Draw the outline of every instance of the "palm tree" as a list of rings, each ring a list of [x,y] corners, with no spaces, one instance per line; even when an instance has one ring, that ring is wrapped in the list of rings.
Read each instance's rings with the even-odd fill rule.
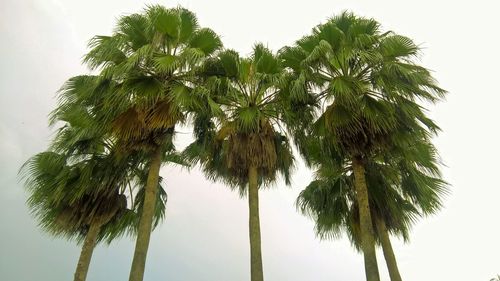
[[[26,163],[24,167],[27,178],[26,185],[30,193],[28,204],[32,212],[36,217],[42,229],[54,235],[76,240],[83,243],[81,252],[74,276],[75,281],[85,281],[94,247],[100,241],[105,239],[108,243],[126,233],[135,234],[143,198],[143,188],[139,189],[131,205],[127,206],[127,195],[133,198],[133,194],[127,192],[126,187],[130,185],[131,180],[124,175],[116,175],[117,168],[125,168],[110,165],[109,159],[98,157],[69,165],[70,160],[64,155],[48,151],[35,155]],[[166,193],[161,189],[158,208],[155,217],[156,225],[163,218],[165,209]],[[104,174],[112,169],[112,178]]]
[[[441,179],[435,164],[436,160],[433,154],[433,147],[429,144],[415,144],[419,149],[412,160],[411,156],[404,159],[393,159],[392,164],[372,162],[366,165],[366,172],[373,228],[377,230],[375,234],[377,241],[382,247],[389,272],[392,281],[402,281],[390,240],[390,233],[397,235],[408,241],[409,237],[409,229],[418,217],[434,213],[441,207],[441,198],[447,191],[445,184]],[[344,171],[335,168],[332,162],[324,158],[316,173],[316,179],[312,182],[302,191],[297,200],[297,207],[305,214],[310,216],[316,223],[316,233],[321,239],[334,238],[343,232],[347,233],[350,240],[357,250],[361,250],[360,224],[359,217],[359,206],[356,200],[352,167],[345,167]]]
[[[251,266],[251,281],[260,281],[264,279],[262,262],[259,205],[259,189],[275,181],[279,173],[289,185],[290,170],[293,164],[293,157],[288,140],[282,128],[283,120],[281,109],[286,103],[279,86],[283,81],[283,73],[277,57],[269,50],[261,44],[256,44],[253,49],[252,56],[243,59],[235,51],[227,50],[218,53],[217,57],[206,62],[199,74],[203,81],[199,83],[197,90],[207,101],[205,110],[199,113],[195,121],[195,129],[196,141],[186,149],[185,154],[192,159],[199,160],[207,177],[213,180],[221,180],[227,183],[233,188],[239,188],[241,195],[248,195],[249,213],[249,227]]]
[[[419,48],[408,38],[389,32],[382,33],[379,25],[375,20],[358,17],[350,13],[345,12],[312,29],[312,34],[298,40],[294,46],[283,48],[280,53],[285,65],[296,76],[290,87],[292,96],[298,99],[308,96],[317,102],[319,116],[307,132],[296,135],[302,138],[296,141],[307,159],[307,138],[320,138],[320,148],[325,157],[330,157],[337,162],[337,167],[342,167],[349,163],[352,167],[356,199],[359,209],[361,246],[364,256],[366,277],[368,281],[378,281],[379,277],[375,249],[375,242],[366,179],[366,166],[375,155],[382,155],[387,146],[397,145],[401,146],[410,139],[428,135],[439,128],[425,116],[422,108],[415,100],[436,101],[446,93],[437,86],[429,71],[413,62],[413,58],[418,54]]]
[[[58,130],[49,151],[35,155],[20,169],[27,179],[26,185],[30,192],[29,206],[38,219],[42,228],[53,234],[74,238],[84,242],[75,275],[75,280],[85,280],[93,250],[98,241],[105,240],[109,242],[125,233],[137,234],[138,218],[142,212],[144,199],[144,187],[147,175],[143,152],[124,153],[113,138],[98,126],[101,116],[106,113],[101,107],[110,87],[108,81],[97,76],[79,76],[69,79],[62,87],[59,98],[59,105],[51,114],[51,125],[64,123]],[[154,221],[155,227],[164,217],[166,194],[160,184]],[[130,197],[131,202],[127,209],[126,194]]]
[[[28,205],[39,221],[40,226],[51,234],[76,239],[84,242],[73,280],[85,280],[93,250],[98,240],[107,235],[112,239],[117,235],[106,233],[102,230],[109,224],[114,224],[122,218],[126,210],[126,197],[113,182],[105,183],[99,183],[89,174],[95,174],[98,170],[95,161],[91,160],[74,164],[68,165],[64,155],[53,152],[43,152],[32,157],[25,165],[26,173],[28,177],[27,184],[30,194]],[[98,184],[110,185],[108,191],[95,192],[91,190]],[[125,219],[129,220],[130,215]]]
[[[116,161],[113,155],[104,155],[97,153],[80,161],[75,157],[48,151],[35,155],[23,166],[22,171],[27,178],[26,185],[30,193],[28,205],[44,230],[54,235],[76,240],[83,243],[82,249],[73,280],[85,280],[94,248],[98,241],[103,240],[110,242],[125,233],[135,233],[143,199],[143,188],[139,188],[134,201],[132,187],[134,180],[139,187],[143,181],[139,169],[132,167],[130,161]],[[163,218],[166,199],[166,193],[161,189],[158,209],[155,215],[156,224]],[[126,195],[130,196],[132,201],[128,209]]]
[[[359,251],[361,246],[360,241],[360,236],[359,207],[355,199],[352,176],[340,175],[326,179],[317,179],[309,184],[306,189],[302,191],[297,200],[297,205],[303,214],[309,215],[316,223],[316,233],[321,239],[334,238],[340,236],[343,232],[347,233],[352,245]],[[391,217],[396,217],[397,222],[408,220],[408,217],[415,216],[415,209],[406,201],[398,196],[394,197],[385,197],[383,199],[388,206],[398,205],[399,210],[398,214],[388,213]],[[370,199],[370,210],[374,229],[378,229],[377,226],[386,223],[384,216],[379,211],[379,206],[375,206],[375,202]],[[388,266],[392,281],[401,280],[399,273],[395,264],[388,263],[396,260],[395,259],[387,259],[387,264],[395,265],[392,267]],[[375,237],[376,241],[383,242],[387,241],[380,239],[384,233],[376,232]],[[390,244],[383,243],[384,254],[390,252]],[[404,228],[402,232],[405,233],[407,227],[404,223],[400,223]],[[392,189],[389,195],[398,195]],[[370,186],[369,182],[368,187],[371,193]]]
[[[212,30],[199,27],[195,14],[183,8],[168,9],[159,5],[147,6],[145,12],[121,17],[112,36],[96,36],[90,43],[91,49],[84,60],[91,68],[100,70],[99,77],[106,82],[107,92],[106,98],[98,107],[106,113],[101,116],[101,130],[110,130],[122,150],[129,152],[139,150],[146,151],[149,155],[147,165],[149,170],[144,201],[129,281],[139,281],[143,278],[158,190],[159,172],[166,150],[175,148],[172,143],[176,125],[183,123],[189,110],[197,107],[192,96],[192,69],[222,46],[220,39]],[[95,94],[90,94],[88,98],[93,98]]]

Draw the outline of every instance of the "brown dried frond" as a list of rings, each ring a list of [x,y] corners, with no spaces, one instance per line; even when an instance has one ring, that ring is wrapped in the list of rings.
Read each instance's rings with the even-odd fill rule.
[[[270,175],[275,173],[277,162],[277,157],[275,139],[275,133],[273,128],[269,122],[261,122],[260,130],[257,132],[243,134],[241,133],[231,134],[228,139],[228,147],[227,160],[228,168],[233,171],[241,177],[246,178],[250,166],[257,167],[262,175]]]
[[[101,194],[96,197],[91,195],[85,195],[79,200],[71,204],[69,204],[60,212],[55,221],[56,225],[62,229],[60,230],[80,229],[84,229],[93,223],[98,223],[101,225],[108,223],[111,219],[121,211],[126,209],[127,204],[125,195],[114,192],[111,194]]]
[[[145,119],[146,115],[145,112],[134,107],[132,107],[119,115],[112,123],[112,129],[114,133],[119,139],[126,140],[134,140],[141,139],[146,132],[146,126]]]
[[[329,106],[325,112],[324,124],[329,134],[331,134],[335,142],[335,145],[352,155],[369,154],[384,145],[388,132],[388,130],[372,125],[360,112],[344,111],[340,105],[334,103]]]
[[[112,124],[113,131],[118,139],[120,149],[125,151],[132,150],[138,150],[142,149],[147,150],[153,149],[157,146],[161,144],[163,139],[174,126],[177,122],[181,122],[184,118],[184,116],[179,109],[175,107],[166,99],[159,101],[149,108],[142,108],[134,107],[129,109],[118,116]]]
[[[175,124],[183,119],[183,116],[180,110],[174,106],[172,103],[165,99],[158,102],[151,108],[147,112],[145,120],[145,124],[150,132],[157,129],[163,129],[173,127]]]

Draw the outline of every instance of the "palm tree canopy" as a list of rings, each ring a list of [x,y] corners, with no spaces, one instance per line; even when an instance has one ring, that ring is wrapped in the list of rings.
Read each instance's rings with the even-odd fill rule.
[[[280,53],[283,63],[293,74],[295,78],[290,87],[290,94],[297,99],[312,99],[316,101],[318,117],[303,138],[311,136],[325,137],[327,143],[331,141],[336,154],[355,156],[369,154],[390,143],[405,140],[415,134],[427,134],[425,130],[435,133],[439,128],[425,116],[424,109],[416,102],[421,101],[435,102],[444,96],[445,91],[438,86],[428,70],[414,63],[414,59],[419,55],[419,49],[411,39],[391,32],[382,32],[379,23],[372,19],[358,17],[348,12],[344,12],[313,29],[312,33],[297,41],[294,46],[283,48]],[[398,140],[394,140],[396,130],[400,135]]]
[[[447,185],[440,177],[435,150],[429,142],[415,142],[413,151],[408,151],[404,154],[398,154],[400,151],[393,151],[380,158],[366,163],[366,175],[373,225],[376,229],[376,220],[380,219],[384,221],[389,231],[393,234],[402,237],[406,242],[409,238],[409,230],[419,217],[435,213],[440,209],[442,197],[447,194]],[[339,167],[335,161],[323,157],[320,159],[316,159],[316,163],[323,162],[318,167],[315,174],[315,178],[300,194],[297,200],[297,207],[302,213],[311,217],[316,222],[316,233],[321,239],[334,238],[345,232],[356,249],[360,250],[359,215],[357,202],[355,198],[353,173],[350,165]]]
[[[144,12],[121,17],[116,26],[114,33],[110,36],[96,36],[90,42],[91,51],[84,57],[84,62],[92,69],[99,71],[99,76],[82,76],[68,82],[63,89],[65,97],[62,105],[73,104],[78,100],[83,103],[89,102],[94,105],[98,116],[101,131],[112,131],[115,137],[120,140],[122,148],[151,148],[163,143],[166,135],[171,135],[175,125],[185,121],[187,112],[198,109],[200,105],[195,104],[192,91],[193,69],[222,46],[220,39],[211,29],[199,27],[195,14],[181,7],[169,9],[158,5],[147,6]]]
[[[76,162],[74,158],[69,158],[65,155],[47,151],[33,156],[22,168],[22,172],[26,180],[26,186],[29,192],[28,205],[31,211],[38,220],[41,228],[54,235],[60,235],[80,241],[85,237],[86,232],[92,223],[103,224],[98,240],[106,240],[110,242],[115,238],[126,233],[135,234],[142,203],[145,181],[145,171],[130,161],[126,163],[117,161],[113,156],[98,155]],[[155,217],[155,226],[164,218],[166,198],[166,192],[160,187],[158,206]],[[127,196],[134,200],[129,205],[127,202]]]
[[[282,107],[287,105],[286,97],[280,89],[285,82],[284,72],[276,55],[261,44],[256,44],[251,55],[246,58],[240,57],[238,53],[232,50],[225,50],[218,53],[216,57],[206,61],[199,73],[202,81],[198,82],[197,92],[207,101],[205,109],[198,114],[195,120],[195,134],[197,141],[187,148],[186,153],[192,158],[200,160],[207,175],[213,179],[219,178],[230,182],[232,186],[245,186],[248,182],[248,169],[252,166],[258,168],[260,182],[273,182],[276,178],[277,174],[281,174],[288,183],[293,161],[293,157],[283,125]]]

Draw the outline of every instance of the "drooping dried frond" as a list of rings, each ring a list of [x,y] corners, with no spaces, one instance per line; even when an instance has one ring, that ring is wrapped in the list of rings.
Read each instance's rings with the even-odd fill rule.
[[[248,173],[248,168],[252,166],[260,168],[262,174],[271,174],[268,172],[276,169],[277,159],[275,140],[275,131],[269,123],[262,123],[259,131],[254,133],[248,133],[244,134],[236,132],[228,136],[227,143],[229,149],[227,157],[227,162],[228,168],[236,174],[241,174],[244,178]]]
[[[135,108],[131,108],[119,115],[113,122],[113,130],[119,139],[123,139],[140,140],[146,132],[146,127],[145,118],[146,114],[143,110],[139,110]]]

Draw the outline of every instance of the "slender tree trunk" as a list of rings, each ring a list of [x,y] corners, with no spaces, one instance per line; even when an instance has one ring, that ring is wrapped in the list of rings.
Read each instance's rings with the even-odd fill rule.
[[[364,165],[360,159],[355,157],[352,162],[353,166],[355,183],[356,196],[359,207],[360,226],[362,250],[364,255],[365,271],[367,281],[380,281],[376,256],[374,234],[370,210],[369,203],[368,191],[365,176],[365,170]]]
[[[249,202],[249,231],[250,245],[251,267],[251,281],[264,281],[263,272],[261,246],[260,224],[259,213],[258,183],[258,173],[256,167],[250,167],[248,172],[249,180],[248,198]]]
[[[129,278],[129,281],[142,281],[144,276],[145,266],[149,244],[156,204],[158,190],[159,172],[162,160],[162,150],[161,146],[158,146],[155,151],[152,157],[148,173],[147,184],[146,182],[144,202],[142,212],[140,219],[134,255]]]
[[[388,269],[391,281],[402,281],[401,275],[400,275],[395,256],[391,243],[388,231],[384,220],[380,218],[376,220],[377,224],[378,235],[381,242],[384,255]]]
[[[85,281],[88,271],[93,252],[96,244],[97,238],[101,228],[101,224],[95,222],[91,224],[89,229],[86,235],[77,266],[74,276],[74,281]]]

